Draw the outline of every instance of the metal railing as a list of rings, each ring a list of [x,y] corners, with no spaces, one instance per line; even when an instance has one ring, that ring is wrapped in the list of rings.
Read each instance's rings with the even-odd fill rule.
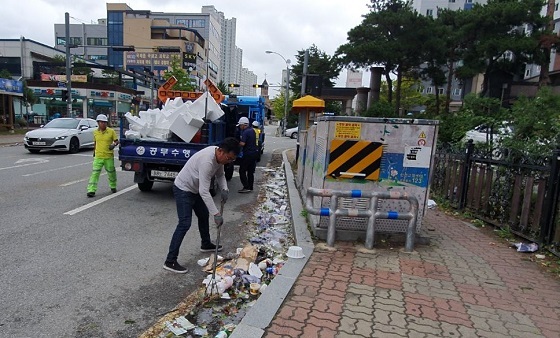
[[[327,237],[327,245],[333,248],[336,234],[336,217],[359,217],[368,218],[368,223],[366,233],[365,247],[369,250],[373,248],[375,236],[375,223],[377,219],[409,220],[406,235],[405,252],[412,252],[414,249],[414,242],[415,238],[419,205],[417,198],[404,193],[396,192],[384,192],[353,190],[341,190],[321,189],[308,187],[306,197],[306,209],[310,214],[329,217]],[[410,205],[409,211],[405,213],[394,211],[378,211],[378,201],[381,199],[392,199],[407,200]],[[364,198],[369,199],[368,209],[344,208],[338,208],[338,198],[342,197],[351,198]],[[314,208],[313,197],[330,197],[330,204],[329,208]]]

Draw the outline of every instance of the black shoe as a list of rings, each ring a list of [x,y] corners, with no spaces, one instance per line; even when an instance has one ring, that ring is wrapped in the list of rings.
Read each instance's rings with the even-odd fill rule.
[[[211,244],[201,246],[200,251],[203,252],[214,252],[216,249],[216,245],[212,243],[209,243]],[[219,245],[218,248],[218,252],[221,252],[223,248],[222,245]]]
[[[243,188],[244,189],[242,189],[237,192],[242,193],[247,193],[252,192],[252,190]]]
[[[90,198],[95,196],[95,192],[88,192],[87,195],[87,197],[91,197]]]
[[[111,192],[114,193],[118,192],[117,191],[117,189],[115,188],[111,188]]]
[[[175,262],[165,262],[163,266],[163,269],[173,272],[177,273],[184,274],[188,272],[188,269],[180,265],[179,263]]]

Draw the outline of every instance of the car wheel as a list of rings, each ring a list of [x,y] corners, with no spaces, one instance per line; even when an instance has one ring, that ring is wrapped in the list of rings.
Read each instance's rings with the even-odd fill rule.
[[[69,153],[77,153],[79,150],[80,146],[79,141],[77,138],[73,137],[70,141],[69,148]]]
[[[41,152],[40,151],[39,149],[28,149],[29,152],[33,154],[37,154]]]
[[[292,139],[296,139],[297,137],[297,132],[295,132],[291,134],[290,138]]]
[[[143,192],[147,192],[151,190],[153,186],[154,182],[155,181],[151,181],[146,178],[146,179],[142,182],[137,183],[138,185],[139,190]]]

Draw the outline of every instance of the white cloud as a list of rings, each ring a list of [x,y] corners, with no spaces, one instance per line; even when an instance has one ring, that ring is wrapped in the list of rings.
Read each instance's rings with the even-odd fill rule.
[[[324,0],[320,1],[300,0],[269,1],[259,0],[232,1],[228,0],[215,0],[211,3],[197,0],[182,1],[174,0],[137,0],[128,1],[128,5],[135,10],[149,10],[154,12],[199,13],[203,5],[214,5],[217,10],[223,12],[226,18],[236,17],[237,21],[237,46],[243,49],[243,66],[251,70],[257,75],[260,83],[266,75],[268,83],[281,83],[281,72],[285,67],[284,61],[279,56],[266,54],[264,50],[272,50],[295,62],[297,51],[305,49],[313,44],[331,56],[338,46],[346,42],[347,32],[362,22],[362,16],[368,12],[369,0]],[[54,23],[63,24],[66,11],[71,16],[70,23],[90,23],[106,17],[106,1],[90,0],[3,0],[0,15],[3,29],[0,38],[17,38],[23,36],[50,46],[54,45]],[[346,78],[340,77],[337,84],[343,86]]]

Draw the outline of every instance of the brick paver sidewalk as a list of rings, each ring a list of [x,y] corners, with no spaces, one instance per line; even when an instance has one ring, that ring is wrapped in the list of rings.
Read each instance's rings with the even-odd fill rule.
[[[398,248],[368,251],[358,244],[336,242],[336,252],[317,247],[264,336],[268,338],[281,337],[471,337],[560,337],[560,281],[540,270],[535,263],[526,260],[527,256],[501,243],[493,244],[493,239],[483,232],[441,212],[429,210],[424,220],[423,235],[430,238],[430,246],[417,246],[415,254],[407,254]]]

